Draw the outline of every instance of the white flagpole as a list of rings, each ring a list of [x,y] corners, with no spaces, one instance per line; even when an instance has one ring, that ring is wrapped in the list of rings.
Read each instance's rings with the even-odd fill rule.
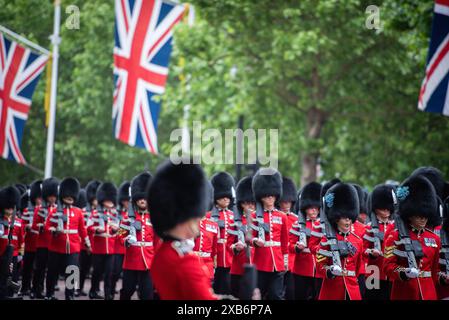
[[[47,56],[48,56],[50,52],[46,49],[34,43],[22,36],[16,33],[1,25],[0,26],[0,32],[4,32],[3,33],[8,35],[12,38],[17,40],[17,41],[21,42],[31,48]]]
[[[52,176],[53,162],[54,145],[55,127],[56,106],[57,84],[58,68],[59,48],[59,44],[61,40],[59,36],[60,26],[60,0],[55,0],[54,4],[55,8],[54,15],[54,25],[53,34],[50,38],[53,46],[52,55],[52,64],[51,87],[50,106],[49,127],[48,125],[47,140],[46,159],[45,168],[45,178],[48,178]]]

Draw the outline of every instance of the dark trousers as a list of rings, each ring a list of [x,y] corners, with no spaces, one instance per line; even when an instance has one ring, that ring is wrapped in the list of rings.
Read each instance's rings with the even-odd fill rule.
[[[65,296],[66,300],[73,299],[74,295],[75,283],[73,282],[67,283],[67,277],[73,275],[70,270],[67,269],[68,266],[72,266],[79,267],[79,253],[69,254],[65,254],[53,252],[50,251],[48,254],[48,269],[46,285],[46,297],[53,297],[58,278],[61,273],[65,275],[66,284],[65,289]],[[74,287],[68,287],[69,284]]]
[[[90,271],[92,264],[92,254],[89,254],[86,250],[82,250],[80,253],[80,262],[79,260],[80,268],[80,290],[82,291],[84,288],[85,279],[86,279]]]
[[[123,270],[123,287],[120,292],[120,300],[130,300],[132,296],[135,292],[138,286],[138,295],[140,300],[153,300],[153,285],[149,269],[145,271],[129,270]]]
[[[112,294],[114,294],[116,290],[116,285],[118,281],[123,270],[122,265],[123,267],[124,255],[122,254],[114,254],[113,260],[112,279]]]
[[[230,283],[231,291],[231,295],[237,298],[241,299],[240,294],[240,284],[242,277],[241,275],[237,275],[231,274],[230,277]]]
[[[103,279],[104,281],[104,294],[106,299],[110,298],[112,294],[111,289],[112,278],[113,254],[93,254],[92,257],[92,263],[93,267],[91,287],[90,292],[99,292],[100,281]]]
[[[36,252],[35,259],[33,279],[32,284],[33,282],[33,292],[36,293],[40,293],[42,294],[44,290],[44,282],[46,274],[47,269],[48,253],[48,249],[46,248],[38,248]]]
[[[289,271],[287,271],[284,276],[284,286],[283,284],[284,298],[287,300],[294,300],[295,294],[295,285],[292,273]]]
[[[387,280],[380,280],[379,283],[379,289],[370,289],[366,288],[366,291],[365,296],[366,300],[390,300],[390,295],[391,285],[389,281]]]
[[[227,295],[231,294],[230,273],[230,268],[217,267],[215,270],[214,277],[213,289],[216,294],[222,294]]]
[[[30,290],[31,286],[31,281],[33,273],[33,266],[36,254],[35,252],[25,252],[24,255],[23,260],[22,281],[21,292],[26,292]]]
[[[357,279],[358,281],[359,286],[362,300],[365,299],[366,291],[366,287],[365,276],[364,274],[360,274]]]
[[[283,284],[284,272],[270,272],[258,271],[258,287],[260,291],[263,300],[282,300],[283,298],[282,293],[283,295]]]
[[[298,275],[294,274],[293,276],[294,280],[295,292],[295,300],[317,300],[321,289],[322,279],[318,278],[303,276]]]

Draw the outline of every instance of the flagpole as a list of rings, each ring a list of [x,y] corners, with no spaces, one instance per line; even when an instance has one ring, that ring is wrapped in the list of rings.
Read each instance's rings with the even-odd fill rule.
[[[59,36],[60,26],[60,0],[55,0],[54,5],[54,23],[53,34],[50,38],[53,46],[52,53],[52,66],[51,87],[50,106],[49,127],[48,125],[47,140],[46,159],[45,166],[45,178],[52,177],[54,145],[55,129],[56,106],[57,84],[58,68],[59,48],[59,44],[61,40]]]
[[[16,33],[1,25],[0,26],[0,32],[2,32],[6,34],[33,49],[45,55],[49,56],[50,52],[46,49],[34,43],[22,36]]]

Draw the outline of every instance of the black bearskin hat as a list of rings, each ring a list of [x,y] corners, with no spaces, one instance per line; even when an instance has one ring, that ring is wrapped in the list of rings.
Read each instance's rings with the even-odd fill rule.
[[[17,209],[22,212],[28,207],[28,203],[29,197],[27,192],[26,192],[22,194],[20,198],[19,205]]]
[[[98,188],[97,190],[96,197],[99,204],[102,205],[104,201],[111,201],[116,207],[117,195],[117,189],[115,185],[113,183],[109,182],[103,182]]]
[[[282,194],[279,200],[280,201],[292,202],[293,206],[295,205],[297,192],[296,186],[293,180],[289,178],[285,177],[282,177]]]
[[[333,179],[327,182],[322,186],[321,191],[320,197],[320,201],[322,201],[322,199],[325,195],[328,190],[334,185],[343,182],[340,179],[336,178]]]
[[[276,169],[270,168],[262,168],[258,170],[253,178],[252,185],[253,194],[256,201],[260,201],[262,197],[271,196],[275,196],[277,200],[279,199],[282,194],[282,177],[280,173]]]
[[[325,209],[325,213],[327,217],[330,222],[335,224],[340,218],[348,218],[355,222],[360,212],[359,200],[356,189],[353,185],[344,183],[338,183],[330,188],[326,193],[324,199]]]
[[[405,180],[396,190],[396,194],[399,205],[399,214],[405,221],[414,216],[422,216],[428,218],[428,225],[435,226],[440,217],[439,215],[437,195],[435,189],[430,181],[422,175],[414,175]]]
[[[370,207],[373,212],[377,209],[388,209],[392,215],[394,211],[394,202],[392,192],[395,188],[391,185],[386,184],[382,184],[375,187],[370,195]]]
[[[46,179],[42,182],[42,198],[46,201],[49,196],[58,196],[58,190],[59,180],[55,178],[51,177]]]
[[[149,185],[152,178],[152,175],[148,172],[143,172],[133,178],[130,184],[131,192],[131,198],[134,203],[138,200],[147,198],[146,193],[148,186]]]
[[[368,196],[366,192],[360,185],[356,184],[352,184],[354,187],[356,189],[359,201],[360,212],[358,213],[363,213],[368,214],[367,203],[367,196]]]
[[[21,183],[18,183],[14,185],[19,192],[20,195],[25,194],[23,193],[27,192],[27,187],[26,185]]]
[[[119,204],[123,202],[124,201],[129,201],[130,199],[130,182],[128,181],[124,181],[119,187],[118,191],[118,195],[117,202]]]
[[[18,189],[14,186],[9,186],[0,190],[0,210],[2,211],[5,209],[18,208],[19,206],[20,197],[20,193]]]
[[[214,202],[218,199],[226,197],[232,200],[233,198],[233,194],[232,190],[235,186],[235,182],[234,179],[229,173],[225,172],[218,172],[212,176],[211,181],[212,185],[214,189]]]
[[[79,193],[78,197],[74,205],[79,208],[82,209],[86,208],[87,204],[87,194],[85,190],[86,189],[81,189]]]
[[[236,187],[236,202],[240,215],[244,214],[243,213],[241,205],[242,202],[255,202],[253,193],[252,188],[252,183],[253,177],[251,176],[246,176],[241,179],[238,183]]]
[[[413,176],[421,175],[425,177],[431,182],[435,189],[437,196],[439,196],[442,200],[449,196],[449,184],[445,182],[443,175],[439,169],[432,167],[421,167],[417,169],[411,174],[411,178]]]
[[[32,182],[30,186],[30,200],[33,205],[37,204],[36,203],[36,199],[42,197],[42,180],[37,180],[33,182]]]
[[[203,169],[198,164],[189,164],[181,163],[177,165],[168,160],[159,166],[156,173],[149,186],[147,197],[152,222],[155,232],[162,238],[166,238],[165,232],[170,230],[178,224],[182,223],[192,218],[200,218],[204,216],[210,199],[208,183]]]
[[[209,179],[208,181],[207,179],[208,192],[207,196],[209,197],[209,201],[207,209],[209,211],[213,210],[214,204],[215,203],[214,198],[214,189],[212,184]]]
[[[80,188],[80,184],[76,178],[69,177],[62,180],[59,187],[59,198],[62,202],[62,198],[71,197],[75,202],[78,198]]]
[[[86,192],[87,200],[90,204],[96,199],[96,195],[98,187],[100,186],[101,182],[97,180],[93,180],[89,182],[88,183],[85,188]]]
[[[301,190],[298,197],[299,205],[299,209],[304,215],[306,209],[311,207],[315,207],[320,208],[321,206],[321,202],[320,198],[322,186],[320,183],[316,182],[311,182],[307,184],[306,184]]]

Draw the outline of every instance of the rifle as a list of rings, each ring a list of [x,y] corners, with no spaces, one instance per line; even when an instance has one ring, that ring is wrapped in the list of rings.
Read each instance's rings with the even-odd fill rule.
[[[139,231],[142,229],[142,225],[140,221],[136,221],[135,216],[136,218],[135,213],[134,204],[130,203],[128,207],[128,217],[130,221],[130,225],[129,226],[122,224],[120,224],[120,228],[124,230],[129,232],[129,235],[135,239],[137,239],[137,231]]]
[[[246,228],[245,237],[245,242],[247,243],[247,247],[245,249],[245,253],[247,257],[248,262],[244,264],[244,273],[241,280],[240,285],[240,292],[239,290],[240,299],[245,300],[251,300],[253,296],[254,290],[256,289],[257,281],[257,273],[255,267],[251,262],[251,249],[250,245],[252,238],[252,233],[251,228]],[[251,213],[249,211],[244,213],[246,217],[247,225],[252,225]]]
[[[298,219],[299,232],[295,233],[297,232],[294,230],[290,231],[299,237],[299,243],[305,247],[306,249],[307,245],[307,237],[311,235],[311,230],[307,229],[306,226],[306,220],[300,209],[301,205],[300,206],[301,198],[302,194],[299,195],[297,210],[296,215],[297,213]]]
[[[10,223],[5,220],[2,221],[3,233],[6,226],[8,229],[8,243],[4,252],[1,258],[0,265],[0,278],[2,278],[0,281],[0,285],[4,284],[7,288],[12,289],[13,293],[17,293],[20,289],[20,285],[12,280],[12,275],[10,272],[10,266],[13,260],[14,247],[12,243],[15,223],[17,212],[14,206],[12,217]]]
[[[258,238],[263,241],[265,241],[265,232],[270,232],[268,224],[264,222],[264,216],[263,218],[264,211],[261,203],[260,202],[256,202],[256,221],[258,222],[258,226],[257,227],[252,224],[251,223],[252,228],[258,232]]]
[[[67,215],[64,214],[64,207],[61,202],[59,198],[58,197],[57,206],[57,211],[55,217],[56,215],[57,221],[57,231],[63,231],[64,229],[64,223],[68,222],[67,221]]]
[[[371,228],[370,232],[374,235],[372,237],[365,234],[363,238],[374,244],[374,249],[380,252],[382,252],[382,243],[384,239],[384,233],[380,231],[379,224],[376,216],[374,211],[371,211],[370,216],[371,224]]]
[[[30,227],[32,226],[34,217],[34,206],[31,201],[30,196],[30,189],[28,189],[27,192],[28,197],[27,206],[27,216],[23,215],[22,218],[22,220],[27,221],[27,226]]]
[[[242,216],[240,211],[237,205],[236,197],[234,188],[232,188],[232,192],[233,202],[232,210],[234,213],[234,223],[236,227],[236,230],[228,230],[228,233],[237,236],[238,241],[244,244],[245,242],[245,234],[247,231],[247,226],[243,225],[242,220]]]
[[[396,195],[393,189],[392,191],[393,199],[394,203],[395,211],[394,217],[396,229],[398,230],[399,237],[399,241],[395,242],[396,245],[402,244],[404,247],[404,252],[394,248],[393,254],[400,257],[408,259],[407,260],[409,268],[414,268],[420,270],[417,262],[417,258],[421,258],[424,256],[420,242],[415,240],[411,240],[408,228],[406,226],[404,220],[400,216],[398,212],[399,207]]]
[[[443,268],[441,269],[445,271],[446,276],[449,276],[449,236],[445,229],[441,229],[440,235],[441,239],[441,246],[439,263]]]
[[[318,249],[318,253],[329,258],[332,258],[332,264],[338,266],[342,269],[341,257],[348,255],[348,247],[346,241],[338,241],[335,230],[327,218],[325,211],[325,201],[323,196],[321,209],[320,214],[320,220],[325,236],[327,240],[325,244],[329,246],[329,250]]]

